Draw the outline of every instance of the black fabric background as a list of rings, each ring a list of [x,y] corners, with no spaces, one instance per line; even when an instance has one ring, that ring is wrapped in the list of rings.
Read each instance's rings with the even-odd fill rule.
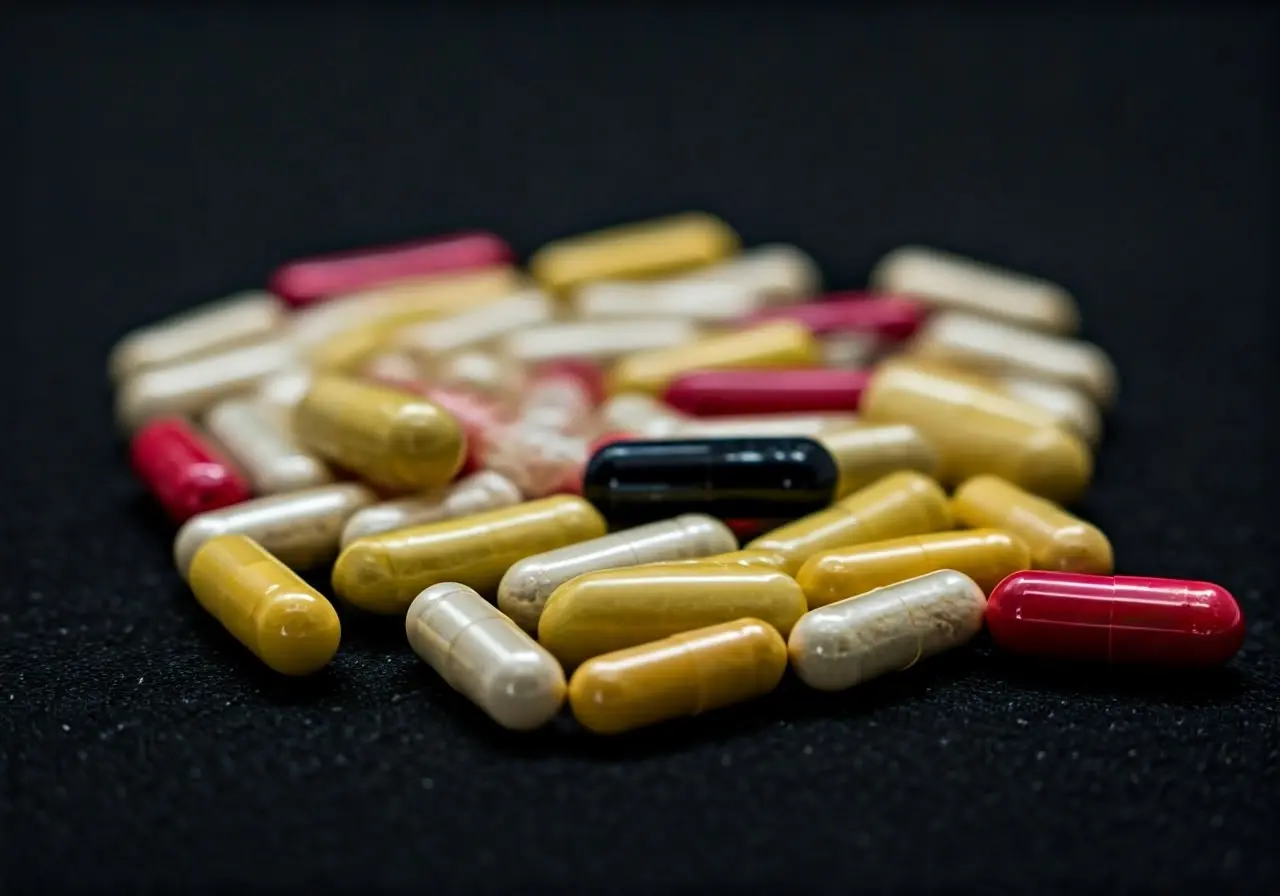
[[[16,388],[4,420],[0,560],[0,731],[5,769],[2,890],[337,890],[507,891],[551,884],[574,892],[724,887],[802,892],[958,890],[1276,892],[1280,877],[1280,679],[1275,475],[1277,20],[1261,10],[960,10],[791,4],[756,8],[496,5],[453,10],[217,7],[204,11],[52,8],[7,19],[4,52],[13,114],[3,142],[18,175],[9,208],[18,250],[5,271],[5,367]],[[305,683],[274,679],[199,610],[170,565],[171,530],[130,476],[113,425],[104,354],[126,330],[264,279],[271,266],[293,256],[481,225],[506,235],[522,254],[557,236],[690,207],[718,212],[750,243],[789,240],[814,253],[834,287],[858,286],[881,253],[907,241],[948,248],[1062,281],[1078,295],[1088,336],[1114,354],[1124,385],[1083,511],[1112,536],[1121,572],[1212,579],[1233,589],[1249,619],[1245,648],[1226,671],[1195,676],[1032,666],[978,645],[844,695],[817,695],[792,680],[759,702],[615,740],[592,739],[567,720],[533,737],[499,731],[410,654],[400,626],[347,620],[343,650],[327,672]]]

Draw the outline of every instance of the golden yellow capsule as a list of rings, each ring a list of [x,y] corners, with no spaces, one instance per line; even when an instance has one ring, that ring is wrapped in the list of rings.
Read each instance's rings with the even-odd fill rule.
[[[943,569],[955,570],[971,577],[987,594],[1009,574],[1030,568],[1030,555],[1027,546],[1018,538],[1003,530],[979,529],[911,536],[820,552],[810,557],[795,576],[804,591],[810,608],[822,606],[875,589]]]
[[[787,645],[773,627],[757,619],[744,618],[675,635],[668,638],[599,656],[586,662],[572,676],[569,687],[570,707],[581,726],[597,734],[620,733],[665,720],[695,715],[769,693],[778,686],[787,666]]]
[[[529,262],[530,271],[540,284],[553,292],[566,292],[592,280],[639,278],[674,273],[714,263],[736,252],[740,245],[739,237],[725,222],[707,213],[690,212],[667,217],[614,227],[549,243],[534,253]]]
[[[945,491],[931,478],[915,471],[901,471],[886,476],[839,500],[830,507],[777,528],[747,544],[746,549],[777,553],[787,558],[789,572],[794,573],[812,555],[822,550],[950,529],[953,523]]]
[[[779,320],[709,336],[688,345],[633,354],[618,360],[609,372],[608,387],[610,394],[629,391],[658,394],[676,377],[686,372],[709,369],[802,367],[820,364],[820,346],[806,326],[794,320]]]
[[[341,631],[339,616],[327,600],[266,550],[246,536],[231,534],[211,538],[194,554],[187,579],[199,603],[238,640],[273,670],[288,675],[305,675],[322,669],[338,650]]]
[[[1113,553],[1108,538],[1096,527],[1072,515],[1059,506],[994,476],[977,476],[963,483],[955,492],[951,504],[955,516],[964,525],[1000,527],[1016,535],[1029,547],[1033,568],[1109,576],[1113,571]]]
[[[307,363],[318,372],[341,373],[353,373],[373,357],[385,349],[388,337],[387,328],[376,324],[370,324],[343,331],[306,351],[304,356]]]
[[[1030,405],[961,380],[904,365],[890,365],[878,370],[862,397],[860,409],[866,421],[907,423],[916,427],[940,454],[939,480],[950,485],[984,472],[999,475],[1033,492],[1057,500],[1068,501],[1080,494],[1092,476],[1092,457],[1082,441],[1059,427],[1051,415]]]
[[[746,617],[759,618],[785,634],[808,609],[800,585],[786,574],[764,569],[713,564],[697,565],[662,564],[590,573],[561,584],[548,599],[538,624],[538,640],[567,667],[575,666],[592,657],[699,628]]]
[[[762,550],[743,549],[691,559],[661,561],[645,564],[646,568],[661,566],[686,567],[692,565],[719,565],[772,570],[783,572],[788,572],[790,565],[786,557],[780,553]]]
[[[509,334],[498,341],[496,351],[529,364],[568,357],[605,363],[633,353],[669,348],[694,342],[702,332],[696,323],[684,318],[662,319],[634,319],[603,321],[571,321],[550,323]]]
[[[404,392],[348,378],[329,375],[316,378],[294,413],[294,430],[303,447],[354,473],[375,486],[404,491],[434,487],[450,481],[464,462],[465,438],[456,420],[429,400]]]
[[[839,472],[836,496],[847,495],[893,472],[901,470],[913,470],[932,476],[938,468],[938,454],[915,427],[905,424],[848,426],[814,435],[831,454]]]
[[[503,575],[515,562],[532,555],[601,536],[607,531],[605,521],[589,503],[578,497],[560,495],[455,519],[392,531],[352,541],[340,554],[333,570],[333,586],[338,595],[361,609],[384,614],[403,613],[420,590],[441,582],[456,582],[474,589],[487,597],[493,595]]]

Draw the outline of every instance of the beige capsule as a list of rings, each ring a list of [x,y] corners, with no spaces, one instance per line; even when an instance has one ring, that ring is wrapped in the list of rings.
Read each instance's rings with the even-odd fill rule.
[[[527,289],[476,308],[410,326],[397,331],[391,341],[395,347],[421,358],[432,358],[448,353],[482,346],[504,335],[546,323],[554,318],[556,309],[554,302],[540,289]]]
[[[286,420],[271,409],[244,398],[234,398],[223,401],[210,410],[204,419],[205,428],[248,477],[255,493],[265,495],[289,492],[321,485],[333,480],[333,474],[323,461],[302,449],[295,440]]]
[[[1073,433],[1092,445],[1096,445],[1101,439],[1103,428],[1101,416],[1097,407],[1086,395],[1071,386],[1014,375],[997,376],[995,381],[1002,392],[1016,399],[1046,411],[1055,417],[1061,427]]]
[[[424,378],[434,386],[450,389],[460,389],[475,393],[509,406],[517,402],[528,374],[523,363],[505,355],[472,349],[449,354],[424,364]]]
[[[465,477],[456,482],[424,494],[384,502],[363,508],[351,516],[342,532],[340,546],[344,548],[357,539],[405,528],[484,512],[518,504],[524,499],[518,488],[506,478],[494,471],[484,470]]]
[[[753,247],[726,261],[685,275],[684,280],[709,280],[743,285],[765,298],[772,305],[818,294],[822,290],[823,280],[821,270],[813,258],[795,245],[772,243]]]
[[[939,465],[939,454],[915,427],[905,424],[865,425],[830,430],[813,434],[835,459],[839,475],[836,494],[837,498],[850,494],[891,473],[903,470],[913,470],[933,477]]]
[[[604,321],[576,321],[552,323],[531,327],[504,337],[498,342],[497,349],[500,353],[529,364],[556,359],[569,358],[606,362],[636,352],[668,348],[688,344],[698,339],[701,331],[696,323],[684,318],[656,319],[624,319]]]
[[[673,519],[639,526],[529,557],[516,563],[505,573],[498,587],[497,601],[499,608],[527,631],[536,632],[543,608],[554,590],[568,580],[585,573],[669,561],[687,560],[737,550],[737,540],[732,531],[717,519],[701,514],[686,514]]]
[[[832,412],[824,413],[753,415],[729,415],[711,418],[688,418],[654,422],[642,432],[647,437],[678,438],[753,436],[817,436],[847,431],[858,426],[857,414]]]
[[[667,431],[668,427],[674,427],[684,420],[684,416],[653,396],[638,392],[623,392],[608,398],[597,411],[603,431],[622,431],[640,434]]]
[[[405,352],[388,350],[377,353],[360,365],[358,371],[360,377],[380,382],[414,382],[421,379],[421,370],[415,359]]]
[[[291,420],[293,412],[310,388],[314,373],[307,365],[297,364],[288,367],[263,379],[253,394],[254,399],[261,405],[270,408],[279,415]]]
[[[337,555],[339,536],[348,518],[377,499],[370,489],[355,483],[340,483],[256,499],[194,516],[181,527],[174,541],[174,560],[180,574],[186,576],[195,553],[207,541],[221,535],[243,535],[253,540],[291,569],[300,570],[319,567]]]
[[[827,336],[821,339],[822,366],[841,369],[857,369],[869,366],[877,360],[882,350],[881,342],[875,335],[863,333],[846,333]]]
[[[643,281],[603,281],[587,284],[577,291],[572,308],[580,318],[590,320],[626,318],[682,318],[705,322],[731,321],[749,314],[764,305],[764,297],[744,284],[710,279],[678,279]]]

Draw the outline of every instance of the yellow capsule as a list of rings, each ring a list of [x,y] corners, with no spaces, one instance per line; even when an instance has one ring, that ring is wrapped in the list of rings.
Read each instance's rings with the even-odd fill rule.
[[[707,213],[689,212],[667,217],[614,227],[549,243],[534,253],[529,262],[530,273],[549,291],[564,293],[593,280],[637,278],[669,274],[713,263],[733,254],[740,246],[739,237],[725,222]]]
[[[491,470],[483,470],[426,493],[380,503],[360,510],[350,517],[341,535],[341,547],[345,548],[355,540],[386,532],[480,513],[521,503],[522,496],[518,488],[504,476]]]
[[[903,365],[890,365],[878,370],[862,397],[860,409],[866,421],[907,423],[916,427],[940,454],[939,480],[950,485],[983,472],[1001,476],[1033,492],[1057,500],[1068,501],[1080,494],[1092,476],[1092,457],[1082,441],[1059,427],[1051,415],[1030,405],[961,380]]]
[[[762,619],[785,635],[807,609],[802,589],[790,576],[772,570],[713,564],[690,566],[662,564],[653,566],[588,573],[560,585],[548,599],[538,624],[538,640],[567,667],[573,667],[592,657],[699,628],[747,617]]]
[[[338,650],[341,631],[339,617],[329,601],[258,544],[244,535],[230,534],[213,537],[194,553],[187,579],[198,602],[230,632],[270,668],[285,675],[305,675],[322,669]]]
[[[1113,572],[1113,551],[1108,539],[1099,529],[1072,515],[1059,506],[994,476],[978,476],[963,483],[955,492],[951,504],[955,517],[965,525],[999,527],[1016,535],[1029,547],[1033,568],[1108,576]]]
[[[665,720],[695,715],[769,693],[778,686],[787,666],[787,648],[776,629],[757,619],[746,618],[702,628],[597,657],[584,663],[572,676],[569,687],[570,706],[581,726],[597,734],[620,733]]]
[[[851,493],[893,472],[901,470],[913,470],[932,476],[938,469],[938,455],[934,449],[913,426],[902,424],[850,426],[817,434],[816,438],[829,451],[836,463],[839,474],[836,494],[841,497]]]
[[[658,394],[677,376],[691,371],[710,369],[803,367],[820,364],[820,346],[807,328],[797,321],[780,320],[705,337],[689,345],[632,354],[617,361],[609,373],[608,391],[612,394],[629,391]]]
[[[509,333],[517,332],[548,322],[555,316],[554,302],[540,289],[527,289],[472,309],[410,326],[397,331],[391,341],[394,346],[421,359],[432,359],[448,353],[482,346]]]
[[[546,601],[557,587],[572,578],[589,572],[635,566],[670,560],[696,558],[737,549],[737,539],[729,528],[717,519],[701,514],[687,514],[672,519],[639,526],[529,557],[515,563],[504,575],[498,587],[497,602],[500,609],[527,631],[535,632]]]
[[[498,341],[497,352],[530,364],[568,357],[605,363],[632,353],[668,348],[694,342],[701,332],[696,323],[684,318],[636,319],[601,321],[576,321],[549,323],[509,334]]]
[[[244,398],[233,398],[221,402],[206,415],[204,423],[208,432],[248,477],[255,493],[261,495],[284,493],[321,485],[334,479],[332,473],[322,461],[306,452],[296,443],[287,419],[269,407]]]
[[[924,474],[912,471],[902,471],[886,476],[839,500],[830,507],[781,526],[746,544],[747,549],[781,554],[788,562],[787,571],[793,573],[813,554],[829,549],[949,529],[953,523],[945,493],[937,482]]]
[[[1009,574],[1030,568],[1030,556],[1027,546],[1018,538],[1005,531],[991,528],[910,536],[821,552],[809,557],[795,577],[804,590],[810,609],[942,569],[951,569],[970,576],[987,594]]]
[[[744,549],[690,559],[662,561],[646,564],[646,569],[658,566],[667,566],[686,567],[692,565],[720,565],[788,572],[790,565],[786,557],[780,553],[762,550]]]
[[[327,339],[305,353],[305,361],[318,372],[341,373],[353,373],[373,357],[385,349],[388,336],[386,328],[377,324],[370,324],[343,331]]]
[[[429,400],[404,392],[348,378],[329,375],[316,378],[294,413],[294,428],[299,441],[308,449],[376,486],[401,491],[427,488],[443,484],[452,479],[464,461],[465,440],[457,421]]]
[[[342,551],[333,569],[333,586],[338,595],[357,607],[376,613],[391,614],[403,612],[422,589],[441,582],[458,582],[489,596],[493,594],[505,572],[515,563],[526,557],[604,535],[607,526],[598,512],[581,497],[561,495],[446,521],[411,527],[355,540]]]

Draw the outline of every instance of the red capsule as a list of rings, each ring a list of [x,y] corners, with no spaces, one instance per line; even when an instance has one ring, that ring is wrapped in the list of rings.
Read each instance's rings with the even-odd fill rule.
[[[699,416],[711,416],[817,412],[849,412],[857,409],[863,392],[871,379],[871,371],[828,368],[798,368],[771,370],[745,369],[695,371],[679,377],[669,385],[664,395],[665,402],[681,411]]]
[[[180,523],[199,513],[241,503],[253,496],[247,480],[207,439],[182,418],[161,418],[152,421],[137,431],[132,439],[130,452],[133,469],[174,521]]]
[[[335,296],[401,280],[507,264],[513,262],[514,254],[509,245],[497,235],[482,231],[464,232],[381,247],[329,254],[293,261],[280,266],[269,278],[269,289],[291,306],[302,306]]]
[[[905,297],[873,292],[854,291],[833,293],[813,302],[764,308],[744,318],[744,323],[757,323],[765,320],[790,319],[800,321],[816,335],[856,332],[872,334],[884,340],[902,340],[913,334],[927,316],[928,308],[918,301]]]
[[[1044,571],[1022,571],[1008,576],[992,591],[986,607],[986,623],[996,644],[1020,653],[1050,657],[1121,663],[1141,663],[1184,666],[1210,666],[1225,663],[1239,650],[1245,634],[1243,615],[1231,594],[1219,585],[1197,581],[1127,576],[1106,576]]]

